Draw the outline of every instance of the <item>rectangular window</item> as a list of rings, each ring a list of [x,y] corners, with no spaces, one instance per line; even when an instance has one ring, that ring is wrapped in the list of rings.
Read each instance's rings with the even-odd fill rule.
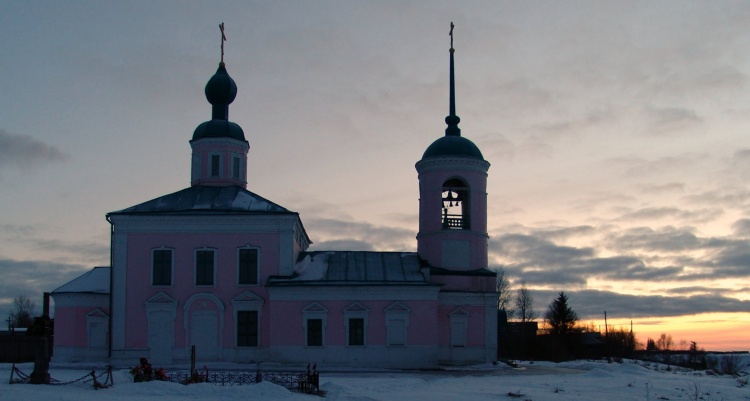
[[[254,347],[258,346],[258,311],[237,311],[237,346],[244,347]]]
[[[172,273],[172,250],[152,250],[152,285],[162,285],[167,286],[171,285]]]
[[[238,179],[240,178],[240,158],[235,156],[233,157],[232,174],[233,178]]]
[[[238,282],[245,285],[258,284],[258,249],[239,249],[238,274]]]
[[[323,330],[322,319],[307,319],[307,346],[323,346]]]
[[[210,250],[201,250],[196,252],[196,268],[195,285],[214,285],[214,251]]]
[[[349,321],[349,346],[360,345],[364,345],[364,318],[350,318]]]
[[[220,155],[211,155],[211,176],[220,176]]]

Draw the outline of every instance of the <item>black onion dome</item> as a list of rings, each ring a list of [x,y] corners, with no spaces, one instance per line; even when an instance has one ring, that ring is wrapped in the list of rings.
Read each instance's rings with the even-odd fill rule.
[[[213,105],[227,105],[233,102],[237,94],[237,87],[235,82],[228,74],[223,62],[221,62],[216,72],[208,82],[205,88],[205,94],[209,103]]]
[[[214,120],[207,121],[199,125],[195,130],[192,140],[196,140],[206,138],[220,138],[225,137],[242,141],[246,141],[243,130],[239,125],[231,121],[214,119]]]
[[[423,155],[422,160],[431,157],[449,157],[453,156],[462,157],[469,157],[484,160],[482,153],[476,145],[470,140],[460,136],[446,135],[434,141],[426,150]]]
[[[228,110],[229,106],[234,100],[237,94],[237,87],[235,82],[228,74],[224,63],[221,62],[216,72],[210,79],[206,85],[205,90],[205,94],[208,101],[212,106],[212,119],[201,124],[195,129],[192,139],[193,141],[205,138],[229,138],[247,142],[246,141],[242,128],[237,124],[228,120]]]

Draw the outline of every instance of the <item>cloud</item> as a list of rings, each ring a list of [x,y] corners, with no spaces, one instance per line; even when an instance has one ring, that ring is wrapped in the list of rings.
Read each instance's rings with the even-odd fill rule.
[[[605,162],[621,166],[624,170],[625,176],[634,178],[651,177],[658,174],[677,173],[684,176],[684,172],[695,168],[698,163],[709,159],[706,153],[687,153],[676,156],[666,156],[654,159],[650,159],[634,156],[621,156],[610,158]]]
[[[734,235],[741,236],[750,236],[750,219],[741,219],[733,223],[732,227],[734,231]]]
[[[379,226],[364,222],[323,218],[307,219],[306,225],[308,232],[313,232],[320,240],[313,239],[314,243],[311,249],[320,250],[327,250],[326,245],[333,246],[338,250],[347,250],[341,247],[351,245],[357,249],[347,249],[350,250],[404,251],[414,250],[416,243],[414,239],[415,234],[413,230],[386,226]]]
[[[670,183],[651,185],[644,184],[638,186],[641,193],[658,194],[673,192],[680,192],[684,191],[685,187],[685,183],[677,182],[670,182]]]
[[[646,207],[639,209],[631,210],[620,216],[617,220],[626,221],[642,220],[649,221],[660,219],[669,219],[671,218],[685,221],[705,223],[716,219],[724,213],[722,209],[718,208],[713,208],[693,210],[685,210],[674,207]]]
[[[21,252],[25,250],[27,254],[33,254],[35,258],[49,258],[61,263],[68,261],[83,263],[99,264],[108,263],[110,251],[109,246],[109,238],[99,236],[90,241],[73,239],[43,238],[51,233],[45,232],[45,228],[38,226],[10,224],[0,224],[0,242],[10,246],[17,252]]]
[[[699,117],[695,111],[683,108],[673,107],[650,107],[645,110],[649,125],[646,134],[654,134],[658,135],[673,134],[682,134],[702,124],[703,120]]]
[[[707,241],[698,237],[694,232],[694,228],[688,227],[678,228],[669,226],[658,229],[654,229],[649,227],[639,227],[627,229],[610,235],[607,239],[608,248],[629,252],[636,250],[641,250],[671,252],[677,252],[687,250],[701,249],[708,245]]]
[[[41,163],[47,163],[62,162],[70,159],[67,154],[55,147],[44,143],[28,135],[24,135],[12,134],[3,129],[0,129],[0,168],[8,167],[25,169],[35,167]]]
[[[315,249],[335,251],[374,251],[373,245],[365,241],[351,239],[353,240],[332,240],[324,241],[315,244]]]
[[[92,267],[75,264],[67,264],[43,260],[21,261],[10,259],[0,258],[0,297],[0,312],[4,309],[10,312],[13,299],[19,295],[25,295],[33,300],[40,300],[37,305],[41,303],[42,294],[53,290],[82,274]]]
[[[602,318],[605,309],[611,318],[668,317],[693,315],[701,313],[718,312],[747,312],[750,308],[750,300],[741,300],[714,294],[686,296],[671,296],[653,295],[649,296],[620,294],[615,292],[591,290],[565,290],[570,306],[578,315],[581,320]],[[531,291],[536,303],[535,310],[544,311],[549,303],[558,295],[557,291]]]
[[[559,288],[563,287],[584,288],[593,280],[609,282],[608,285],[640,290],[648,288],[638,283],[689,283],[694,284],[701,281],[723,279],[747,279],[747,267],[750,263],[750,241],[733,238],[697,236],[692,227],[674,227],[668,226],[659,228],[641,227],[622,229],[615,226],[596,227],[586,226],[575,226],[567,229],[558,227],[530,229],[523,227],[515,227],[516,231],[525,231],[494,236],[489,241],[490,260],[508,273],[508,278],[528,281],[530,287],[543,288]],[[738,295],[736,288],[724,296]],[[586,244],[586,246],[573,246],[569,244]]]

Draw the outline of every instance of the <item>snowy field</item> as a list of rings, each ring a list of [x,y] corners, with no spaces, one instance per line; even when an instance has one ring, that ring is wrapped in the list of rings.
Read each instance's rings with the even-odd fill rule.
[[[750,355],[740,356],[741,376],[716,375],[705,371],[671,370],[665,372],[666,365],[629,361],[622,364],[586,361],[576,361],[558,364],[544,362],[524,363],[517,369],[502,365],[479,366],[468,369],[419,372],[384,371],[373,373],[321,373],[321,389],[327,392],[325,399],[345,401],[403,400],[407,401],[472,400],[560,400],[595,401],[646,400],[695,400],[714,401],[750,400],[750,385],[747,381],[750,373]],[[9,384],[11,364],[0,364],[0,400],[26,401],[53,400],[85,401],[90,400],[127,400],[156,399],[160,401],[185,400],[317,400],[318,396],[297,393],[267,382],[253,385],[226,387],[206,383],[187,386],[166,382],[133,383],[127,369],[114,370],[114,387],[95,391],[90,384],[73,384],[64,386]],[[82,367],[74,368],[53,365],[50,371],[52,377],[62,381],[72,380],[84,376],[88,371]],[[30,374],[34,364],[21,364],[21,370]]]

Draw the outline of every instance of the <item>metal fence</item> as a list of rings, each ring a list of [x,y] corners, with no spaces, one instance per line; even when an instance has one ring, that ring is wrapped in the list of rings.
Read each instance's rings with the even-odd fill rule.
[[[251,385],[265,381],[283,386],[289,389],[311,394],[321,394],[319,387],[319,375],[317,371],[307,372],[284,372],[280,371],[266,372],[258,371],[254,372],[242,371],[212,371],[205,369],[206,370],[193,372],[185,371],[180,371],[167,373],[167,381],[184,384],[201,383],[211,383],[224,386],[247,385]]]

